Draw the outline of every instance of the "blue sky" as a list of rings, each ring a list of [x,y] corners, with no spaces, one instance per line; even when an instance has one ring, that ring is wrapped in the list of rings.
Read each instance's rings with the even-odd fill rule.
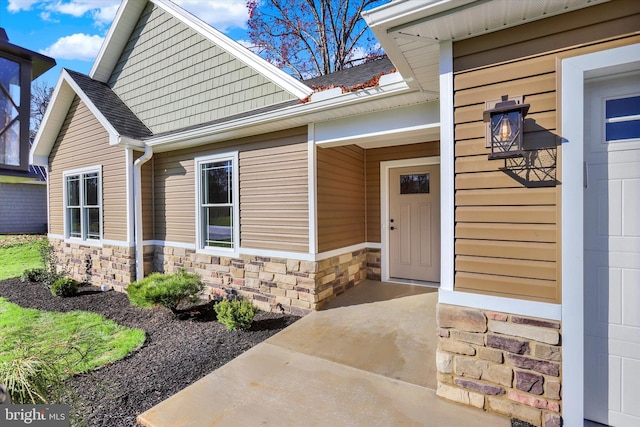
[[[56,58],[57,66],[40,77],[37,81],[44,80],[49,86],[55,86],[62,67],[88,74],[116,13],[121,0],[0,0],[0,27],[4,28],[11,43]],[[245,0],[172,0],[177,4],[235,40],[244,41],[247,37],[245,30],[248,17]]]

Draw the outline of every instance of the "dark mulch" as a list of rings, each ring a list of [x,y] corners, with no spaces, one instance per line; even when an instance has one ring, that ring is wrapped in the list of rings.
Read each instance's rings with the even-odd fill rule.
[[[211,309],[184,313],[181,320],[175,318],[169,310],[161,308],[151,309],[141,309],[131,306],[126,295],[112,291],[102,293],[96,287],[81,287],[77,296],[66,298],[53,297],[45,286],[40,284],[22,283],[17,279],[0,281],[0,296],[23,307],[62,312],[80,310],[95,312],[126,326],[143,329],[147,335],[147,340],[142,348],[127,358],[87,374],[79,375],[68,380],[69,389],[73,391],[68,403],[79,419],[79,425],[119,427],[135,425],[136,416],[191,384],[297,320],[296,317],[271,313],[259,312],[250,331],[227,331],[225,327],[213,320],[215,316]]]

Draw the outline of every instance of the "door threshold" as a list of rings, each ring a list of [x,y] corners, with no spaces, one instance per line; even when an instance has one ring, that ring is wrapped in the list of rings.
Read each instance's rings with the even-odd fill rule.
[[[406,279],[390,277],[384,282],[408,285],[422,286],[433,288],[437,288],[441,287],[439,282],[420,281],[421,280]]]

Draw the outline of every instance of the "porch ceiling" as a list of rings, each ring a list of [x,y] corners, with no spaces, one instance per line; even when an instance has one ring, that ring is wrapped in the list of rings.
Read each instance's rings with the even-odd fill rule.
[[[609,1],[610,0],[547,0],[525,1],[501,0],[431,0],[418,2],[413,0],[396,0],[375,9],[363,12],[363,16],[394,64],[410,86],[428,92],[439,93],[439,74],[440,42],[450,40],[455,41],[478,36],[541,19]]]

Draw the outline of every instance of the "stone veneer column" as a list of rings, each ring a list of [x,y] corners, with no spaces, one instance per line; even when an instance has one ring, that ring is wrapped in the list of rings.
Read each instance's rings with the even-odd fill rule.
[[[536,426],[561,427],[561,324],[556,321],[449,305],[439,304],[437,317],[439,342],[436,357],[438,376],[437,394],[444,398],[528,422]]]

